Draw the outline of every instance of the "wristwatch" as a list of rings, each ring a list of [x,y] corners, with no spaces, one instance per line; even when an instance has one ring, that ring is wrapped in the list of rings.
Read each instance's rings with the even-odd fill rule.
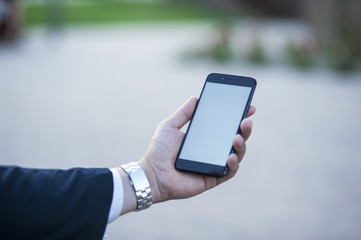
[[[125,164],[121,165],[121,168],[128,174],[130,183],[131,184],[135,191],[137,202],[137,209],[138,211],[146,209],[150,207],[152,203],[152,193],[149,182],[144,171],[142,169],[136,162],[132,162]]]

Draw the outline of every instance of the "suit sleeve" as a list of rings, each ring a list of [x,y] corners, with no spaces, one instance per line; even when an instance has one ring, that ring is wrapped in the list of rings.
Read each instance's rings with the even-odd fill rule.
[[[109,169],[97,168],[77,168],[66,170],[28,169],[12,166],[0,166],[0,225],[1,239],[102,239],[106,226],[113,193],[113,183],[112,174]]]

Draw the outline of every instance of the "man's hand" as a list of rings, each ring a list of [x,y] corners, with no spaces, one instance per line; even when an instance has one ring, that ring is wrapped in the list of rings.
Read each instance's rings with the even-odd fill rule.
[[[172,199],[188,198],[197,195],[226,181],[234,176],[238,170],[239,164],[245,154],[246,148],[245,142],[251,134],[252,126],[252,121],[249,119],[244,119],[240,126],[242,135],[236,135],[233,140],[233,146],[236,152],[229,156],[227,161],[229,170],[226,176],[219,178],[204,176],[196,174],[177,171],[174,166],[175,161],[185,134],[185,133],[179,130],[190,120],[195,108],[197,101],[197,97],[191,97],[185,104],[169,117],[160,123],[156,130],[151,142],[145,155],[139,162],[148,177],[152,191],[154,203],[160,202]],[[248,117],[255,113],[255,106],[250,106],[247,116]]]

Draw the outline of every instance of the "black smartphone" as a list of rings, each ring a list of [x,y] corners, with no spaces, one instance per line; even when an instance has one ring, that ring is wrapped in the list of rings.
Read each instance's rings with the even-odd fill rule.
[[[256,80],[250,77],[239,76],[216,73],[210,73],[205,82],[195,110],[192,117],[175,163],[175,168],[182,171],[187,171],[212,176],[221,177],[228,173],[227,160],[229,155],[234,151],[232,145],[233,139],[236,134],[240,132],[240,123],[246,117],[256,86]]]

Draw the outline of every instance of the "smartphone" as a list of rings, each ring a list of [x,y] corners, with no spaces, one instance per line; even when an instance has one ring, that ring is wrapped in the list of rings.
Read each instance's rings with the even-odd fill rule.
[[[232,146],[234,136],[240,132],[240,123],[246,117],[256,86],[256,80],[250,77],[239,76],[216,73],[210,73],[206,79],[196,107],[190,122],[175,163],[175,168],[182,171],[187,171],[195,173],[218,177],[226,175],[228,171],[227,162],[228,157],[234,150]]]

